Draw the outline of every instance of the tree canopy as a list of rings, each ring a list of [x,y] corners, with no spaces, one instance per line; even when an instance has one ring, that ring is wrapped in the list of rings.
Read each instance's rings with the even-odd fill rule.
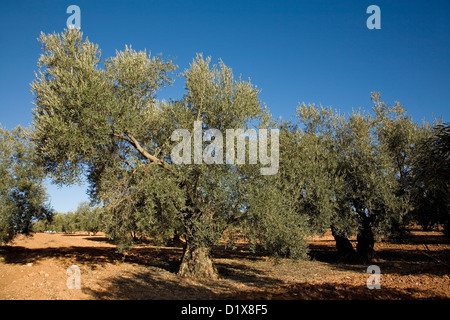
[[[170,155],[175,144],[170,137],[176,129],[189,130],[195,137],[194,123],[200,121],[204,130],[246,129],[258,122],[263,126],[264,110],[258,97],[259,91],[250,82],[235,78],[231,70],[222,61],[212,66],[210,59],[198,54],[188,69],[183,72],[187,93],[179,100],[159,102],[156,98],[157,91],[173,81],[169,75],[176,67],[171,61],[126,47],[124,51],[117,51],[116,56],[106,59],[102,68],[98,47],[82,37],[82,33],[76,30],[68,30],[61,34],[41,35],[43,53],[39,60],[40,71],[31,86],[35,95],[34,124],[34,138],[41,163],[57,183],[73,183],[85,172],[88,177],[92,198],[109,208],[110,233],[117,241],[126,241],[128,233],[136,226],[149,232],[170,235],[172,230],[182,227],[186,240],[185,257],[179,274],[215,276],[214,268],[197,268],[196,255],[204,256],[203,261],[207,261],[211,245],[218,242],[225,227],[238,220],[246,209],[247,190],[243,182],[260,174],[255,167],[243,164],[225,166],[202,164],[173,165]]]
[[[103,61],[98,46],[92,43],[78,30],[67,30],[60,34],[41,34],[42,54],[38,62],[39,70],[31,86],[35,99],[32,139],[40,165],[58,184],[73,184],[86,175],[92,202],[103,207],[102,220],[105,233],[123,249],[130,247],[134,239],[145,234],[163,243],[175,235],[182,235],[185,242],[184,253],[179,271],[180,276],[215,278],[218,274],[210,258],[210,248],[224,239],[232,240],[232,235],[245,236],[253,250],[260,248],[275,255],[303,258],[307,255],[307,236],[322,234],[331,227],[339,254],[367,261],[374,255],[374,239],[386,239],[399,235],[408,218],[417,208],[418,195],[439,190],[448,195],[448,130],[438,128],[432,139],[428,125],[416,125],[398,102],[391,106],[381,101],[378,93],[371,94],[374,105],[371,113],[360,109],[344,116],[333,109],[301,104],[294,121],[275,121],[259,97],[260,91],[251,81],[236,77],[223,60],[212,65],[211,58],[198,54],[181,74],[185,82],[185,93],[181,98],[159,101],[157,95],[159,90],[173,83],[176,66],[172,60],[128,47]],[[347,238],[357,234],[356,252]],[[276,166],[266,167],[269,159],[276,161]],[[448,201],[438,207],[448,212]],[[266,129],[276,129],[268,139]],[[439,175],[427,174],[434,167]],[[425,159],[430,151],[437,157]]]
[[[16,234],[29,234],[34,221],[41,219],[51,219],[52,211],[47,201],[46,189],[43,185],[45,175],[42,169],[35,164],[35,151],[32,143],[29,138],[30,133],[30,129],[19,126],[10,131],[5,129],[0,126],[0,243],[6,243],[13,239]]]

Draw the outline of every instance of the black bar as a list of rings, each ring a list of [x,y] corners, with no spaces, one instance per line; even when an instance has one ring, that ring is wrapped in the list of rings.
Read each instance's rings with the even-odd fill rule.
[[[28,316],[46,315],[53,316],[79,316],[92,318],[97,317],[126,317],[134,318],[138,317],[146,320],[157,319],[309,319],[322,319],[326,317],[335,317],[347,319],[360,319],[367,316],[378,317],[382,320],[396,314],[405,317],[432,311],[434,315],[448,310],[449,300],[354,300],[350,301],[344,300],[303,300],[299,301],[289,300],[174,300],[141,301],[129,300],[114,300],[52,301],[20,300],[18,301],[0,301],[0,307],[3,313],[11,311],[13,315]]]

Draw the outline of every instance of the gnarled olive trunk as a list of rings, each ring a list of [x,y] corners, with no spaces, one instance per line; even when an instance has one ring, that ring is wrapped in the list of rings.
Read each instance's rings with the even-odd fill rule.
[[[211,256],[211,247],[207,244],[211,243],[206,235],[208,234],[208,229],[212,224],[212,215],[206,215],[196,208],[195,201],[191,201],[193,197],[189,195],[186,203],[188,208],[184,214],[183,224],[185,231],[185,237],[186,241],[180,267],[179,268],[178,275],[182,277],[198,279],[218,279],[218,274],[217,270],[214,266]]]
[[[182,277],[193,278],[200,279],[198,278],[209,279],[218,279],[218,274],[217,270],[213,264],[210,253],[210,248],[204,247],[192,246],[187,242],[184,252],[179,270],[178,275]]]
[[[356,248],[358,257],[361,262],[368,262],[375,257],[374,242],[374,236],[370,222],[368,218],[364,218],[360,227],[358,231],[357,238],[357,243]]]
[[[356,253],[351,243],[348,238],[338,233],[332,225],[331,228],[332,234],[335,240],[336,246],[336,248],[338,252],[339,259],[341,259],[347,261],[354,259],[356,255]]]

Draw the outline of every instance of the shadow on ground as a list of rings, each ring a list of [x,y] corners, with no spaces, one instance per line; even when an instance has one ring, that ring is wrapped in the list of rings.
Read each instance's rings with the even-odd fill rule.
[[[182,254],[182,249],[176,248],[162,248],[158,247],[144,248],[134,248],[125,254],[119,253],[114,247],[88,247],[78,246],[47,248],[35,248],[31,249],[20,246],[0,246],[0,254],[3,258],[4,263],[21,265],[29,263],[36,263],[43,259],[52,258],[56,258],[70,261],[70,264],[81,263],[89,264],[94,267],[97,265],[102,266],[108,263],[126,262],[146,266],[153,266],[161,268],[171,272],[176,271]]]
[[[82,288],[83,292],[95,299],[252,299],[260,300],[269,299],[332,299],[418,299],[424,295],[420,287],[390,287],[384,286],[379,290],[370,290],[363,284],[336,282],[334,278],[327,282],[299,280],[288,282],[282,281],[276,272],[276,265],[258,269],[266,261],[260,256],[252,254],[242,246],[233,251],[222,246],[215,247],[213,253],[220,276],[220,280],[191,280],[179,278],[176,274],[182,254],[182,248],[175,247],[137,246],[125,254],[120,253],[113,247],[92,247],[80,246],[37,248],[28,248],[21,246],[0,246],[0,255],[3,263],[22,265],[29,263],[35,263],[48,258],[58,258],[68,265],[78,263],[93,266],[125,262],[137,266],[110,276],[100,283]],[[399,247],[385,247],[377,252],[377,261],[373,263],[380,266],[383,274],[413,275],[418,274],[447,275],[450,270],[444,264],[449,263],[450,251],[448,246],[435,246],[432,252],[420,247],[422,242],[417,241],[417,250],[404,250]],[[326,270],[337,270],[354,271],[362,275],[368,265],[346,264],[339,261],[333,241],[316,241],[310,245],[310,257],[326,266]],[[446,297],[437,292],[428,293],[427,299],[441,299]],[[429,244],[439,244],[438,239],[428,237],[419,239]],[[92,241],[108,241],[104,237],[92,237]],[[310,266],[316,268],[321,265],[310,262]],[[321,271],[314,269],[310,274]]]
[[[432,252],[427,250],[424,245],[416,240],[411,243],[415,245],[415,250],[408,250],[389,248],[385,248],[376,250],[376,256],[372,262],[364,264],[358,263],[346,263],[340,260],[333,242],[327,241],[316,241],[309,245],[310,252],[309,257],[314,260],[327,263],[335,269],[339,270],[360,271],[372,264],[380,266],[383,273],[396,273],[401,275],[418,274],[422,274],[445,275],[450,273],[450,249],[447,247],[440,249],[434,249]],[[431,240],[429,236],[427,244],[439,244],[438,238]]]
[[[163,277],[159,271],[151,269],[144,272],[134,273],[128,273],[112,278],[101,289],[95,290],[87,288],[82,291],[95,299],[106,300],[111,299],[130,300],[190,300],[194,299],[203,300],[270,300],[384,300],[388,299],[401,300],[416,300],[422,292],[418,289],[411,288],[401,289],[385,288],[370,290],[363,286],[348,285],[340,283],[323,283],[317,284],[305,283],[266,285],[255,282],[252,287],[245,290],[237,290],[228,280],[204,281],[190,281],[175,277],[170,279]],[[426,299],[443,299],[444,297],[434,294]]]

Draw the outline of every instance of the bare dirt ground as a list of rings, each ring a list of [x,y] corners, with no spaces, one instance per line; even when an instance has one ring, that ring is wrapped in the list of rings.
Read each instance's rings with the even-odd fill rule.
[[[381,268],[381,289],[368,290],[366,283],[369,276],[366,272],[368,265],[352,265],[341,263],[336,259],[333,238],[328,234],[310,241],[311,259],[307,261],[295,261],[288,259],[277,259],[252,255],[241,247],[235,250],[216,247],[213,251],[214,261],[220,274],[220,280],[192,280],[178,278],[176,272],[182,253],[182,248],[137,245],[125,255],[118,253],[114,245],[110,244],[103,235],[38,233],[29,237],[19,236],[11,245],[0,247],[0,300],[25,299],[49,299],[53,300],[80,299],[261,299],[433,299],[450,299],[450,244],[443,243],[440,231],[424,232],[416,229],[412,233],[413,237],[408,244],[376,243],[377,258],[373,263]],[[81,289],[69,289],[67,285],[67,267],[77,265],[81,272]]]

